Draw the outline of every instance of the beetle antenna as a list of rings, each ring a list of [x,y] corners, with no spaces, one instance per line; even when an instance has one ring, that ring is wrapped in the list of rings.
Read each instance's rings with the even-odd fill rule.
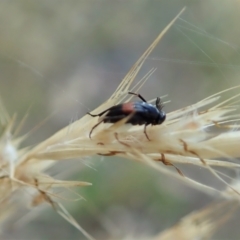
[[[136,93],[130,92],[127,93],[133,95],[134,95],[140,98],[143,102],[147,102],[141,95]]]
[[[158,96],[156,100],[156,105],[157,109],[162,110],[164,106],[162,103],[160,98]]]
[[[94,114],[89,113],[91,112],[87,112],[87,114],[93,117],[96,117],[100,115],[98,114],[94,115]]]

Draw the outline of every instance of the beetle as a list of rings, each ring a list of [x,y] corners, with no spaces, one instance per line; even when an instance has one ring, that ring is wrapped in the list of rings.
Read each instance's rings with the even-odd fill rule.
[[[138,97],[143,101],[139,102],[133,102],[123,103],[109,108],[98,114],[91,114],[89,111],[87,114],[93,117],[99,117],[104,116],[91,130],[89,134],[89,138],[91,138],[91,135],[94,129],[103,122],[106,123],[115,123],[123,119],[132,114],[132,116],[125,122],[134,125],[144,125],[144,133],[147,139],[150,141],[146,131],[146,127],[151,124],[152,125],[159,125],[163,123],[166,118],[166,113],[162,110],[163,106],[159,97],[158,96],[156,100],[155,105],[149,103],[139,94],[131,92],[127,93]]]

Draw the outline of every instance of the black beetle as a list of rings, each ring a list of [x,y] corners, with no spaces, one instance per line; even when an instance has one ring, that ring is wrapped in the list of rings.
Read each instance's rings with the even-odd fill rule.
[[[91,115],[93,117],[101,116],[104,115],[100,122],[95,125],[91,130],[89,134],[89,138],[91,138],[91,135],[93,131],[97,126],[103,122],[106,123],[115,123],[125,118],[131,114],[134,114],[127,121],[126,123],[129,123],[133,125],[145,125],[144,129],[144,133],[147,139],[150,140],[146,132],[146,129],[147,125],[158,125],[162,124],[165,120],[166,119],[166,115],[164,111],[162,111],[163,106],[159,97],[156,100],[155,106],[149,103],[139,94],[131,92],[128,93],[139,97],[142,101],[143,102],[130,102],[121,104],[114,106],[111,107],[98,114],[92,114],[88,112],[87,114]]]

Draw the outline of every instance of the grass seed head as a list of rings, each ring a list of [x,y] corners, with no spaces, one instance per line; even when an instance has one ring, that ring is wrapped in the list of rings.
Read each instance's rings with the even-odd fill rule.
[[[27,190],[31,194],[27,194],[33,207],[45,202],[49,204],[62,216],[74,226],[85,234],[90,239],[94,239],[86,233],[69,214],[58,201],[62,198],[53,191],[57,188],[62,188],[66,189],[77,186],[88,186],[90,183],[73,181],[61,181],[45,174],[45,170],[62,160],[96,155],[107,156],[115,155],[147,164],[163,174],[167,174],[207,193],[227,197],[232,200],[239,199],[240,191],[237,187],[224,179],[221,173],[215,170],[215,166],[235,169],[240,167],[239,163],[230,162],[240,156],[239,148],[240,134],[238,127],[239,115],[236,110],[235,105],[238,100],[239,94],[221,102],[219,98],[228,91],[234,91],[232,88],[209,97],[187,107],[168,113],[166,120],[162,125],[148,126],[147,131],[150,141],[146,137],[143,131],[143,126],[134,126],[126,124],[127,118],[113,124],[101,123],[94,131],[90,140],[89,133],[94,125],[100,120],[87,115],[69,125],[34,147],[22,149],[19,147],[24,137],[16,138],[21,124],[14,131],[15,118],[10,118],[4,108],[0,104],[0,122],[2,127],[0,137],[0,182],[1,209],[3,207],[10,216],[14,207],[12,200],[17,192],[18,201],[23,197],[19,194]],[[132,98],[127,95],[128,91],[138,90],[149,77],[153,70],[137,83],[135,87],[131,87],[133,82],[144,62],[156,45],[182,12],[164,29],[132,68],[114,93],[108,100],[91,113],[98,113],[114,105],[128,101]],[[201,166],[207,170],[232,191],[226,191],[203,184],[186,176],[182,170],[176,167],[176,163],[196,165]],[[168,166],[174,166],[176,171],[170,171]],[[167,166],[159,165],[159,160]],[[7,214],[1,214],[5,218]],[[207,229],[212,228],[208,224]],[[219,160],[223,158],[227,160]]]

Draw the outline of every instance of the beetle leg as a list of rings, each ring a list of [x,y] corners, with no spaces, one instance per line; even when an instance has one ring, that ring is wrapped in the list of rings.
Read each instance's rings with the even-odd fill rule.
[[[107,109],[102,112],[98,114],[91,114],[89,111],[87,114],[93,117],[101,116],[110,110],[110,109],[111,108]]]
[[[130,92],[127,93],[133,95],[134,95],[140,98],[143,102],[147,102],[141,95],[136,93]]]
[[[145,124],[144,129],[144,133],[147,139],[150,141],[150,140],[147,134],[146,129],[148,124]]]
[[[89,138],[91,139],[91,135],[94,129],[103,122],[103,120],[99,122],[95,125],[94,125],[89,134]]]

